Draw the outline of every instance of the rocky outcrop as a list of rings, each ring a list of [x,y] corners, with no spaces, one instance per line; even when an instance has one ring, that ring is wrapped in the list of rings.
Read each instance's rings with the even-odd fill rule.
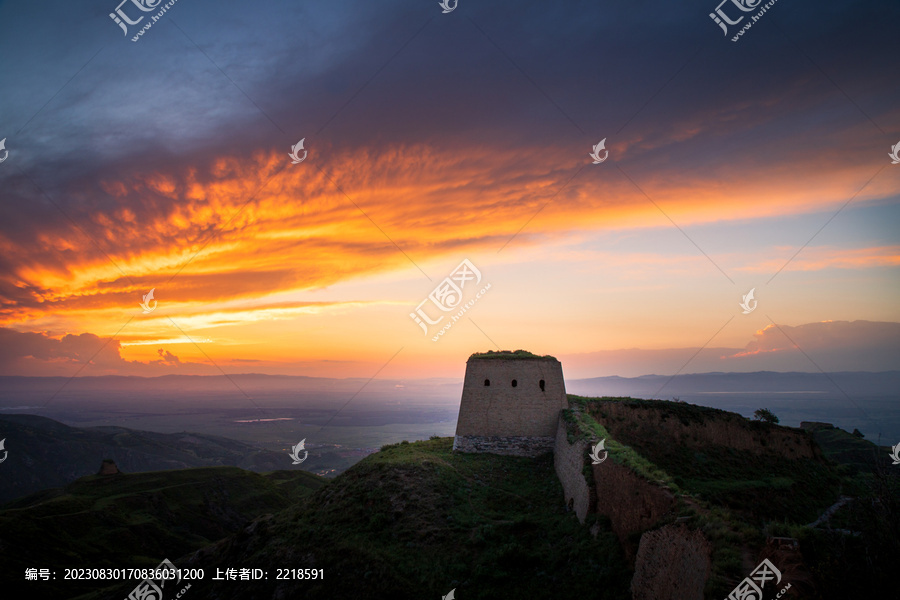
[[[631,585],[633,600],[703,600],[703,591],[711,570],[711,546],[700,530],[691,530],[683,525],[667,525],[658,529],[644,533],[641,537],[635,561],[635,570]]]

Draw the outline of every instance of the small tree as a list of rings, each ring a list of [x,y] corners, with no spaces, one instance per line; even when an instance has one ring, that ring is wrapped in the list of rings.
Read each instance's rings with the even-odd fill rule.
[[[864,438],[864,434],[857,429],[854,429],[852,433],[852,435],[853,435],[859,438]]]
[[[754,413],[754,418],[757,420],[772,424],[777,424],[779,421],[778,417],[767,408],[759,408]]]

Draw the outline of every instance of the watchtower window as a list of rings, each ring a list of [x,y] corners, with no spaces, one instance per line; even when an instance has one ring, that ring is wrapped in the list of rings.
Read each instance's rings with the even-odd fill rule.
[[[512,387],[517,387],[517,380],[513,379],[511,383]]]
[[[484,382],[484,386],[486,387],[490,386],[490,381],[489,379],[485,379]]]
[[[542,392],[545,391],[545,379],[544,381],[543,379],[539,381],[539,385]]]

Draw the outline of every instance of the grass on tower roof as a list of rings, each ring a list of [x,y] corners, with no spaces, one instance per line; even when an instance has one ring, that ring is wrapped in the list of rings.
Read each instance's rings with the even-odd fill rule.
[[[473,353],[469,358],[484,359],[549,359],[556,360],[556,358],[550,355],[537,355],[528,351],[519,349],[514,351],[496,351],[490,350],[483,353]]]

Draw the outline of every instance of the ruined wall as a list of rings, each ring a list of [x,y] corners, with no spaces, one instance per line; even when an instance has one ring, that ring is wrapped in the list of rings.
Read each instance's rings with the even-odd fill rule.
[[[616,463],[610,458],[598,465],[592,465],[596,498],[596,512],[610,517],[613,531],[619,539],[627,556],[633,559],[636,549],[633,543],[628,540],[630,534],[647,530],[654,526],[675,508],[676,501],[674,495],[665,487],[649,482],[627,467]]]
[[[468,359],[456,436],[497,437],[555,437],[559,411],[568,407],[561,364],[554,358],[518,359],[488,358],[473,357]],[[543,391],[540,386],[542,379],[545,385]],[[485,385],[486,379],[491,385]]]
[[[801,430],[750,422],[736,414],[656,401],[599,400],[591,403],[577,403],[558,419],[554,463],[564,494],[564,502],[573,508],[579,520],[584,523],[588,515],[599,514],[608,517],[626,556],[635,565],[631,588],[633,600],[702,600],[705,587],[712,572],[711,544],[700,531],[678,522],[660,527],[661,522],[671,522],[678,505],[676,496],[664,483],[651,481],[639,473],[653,473],[631,454],[610,455],[600,464],[592,466],[589,456],[592,436],[602,435],[621,444],[647,448],[648,453],[655,444],[702,450],[714,446],[727,447],[755,455],[776,455],[790,459],[823,460],[821,451],[810,435]],[[806,583],[798,566],[793,573],[799,584]],[[588,411],[603,427],[594,425],[583,411]],[[787,558],[779,557],[787,569],[793,566]],[[574,433],[574,444],[567,441],[570,428]]]
[[[633,600],[703,600],[703,593],[706,582],[711,572],[710,543],[699,530],[690,530],[686,526],[673,524],[644,533],[641,537],[635,561],[635,570],[631,585]]]
[[[591,464],[589,453],[591,442],[580,438],[573,443],[568,443],[565,419],[561,416],[558,421],[554,461],[556,473],[562,485],[566,505],[571,505],[582,524],[588,514],[597,513],[610,517],[612,530],[618,537],[627,556],[633,559],[637,549],[628,537],[633,533],[648,530],[670,514],[676,504],[675,496],[664,486],[648,481],[628,467],[618,464],[610,457],[596,465]],[[590,483],[585,478],[585,468],[588,464],[592,479]]]
[[[558,420],[558,427],[555,441],[554,458],[554,464],[556,473],[564,491],[564,501],[566,506],[571,506],[580,522],[584,523],[585,519],[591,508],[591,491],[584,476],[583,471],[587,458],[589,447],[588,441],[578,439],[574,444],[570,444],[567,439],[567,431],[564,419],[560,416]]]
[[[728,413],[710,412],[700,421],[682,422],[677,413],[679,405],[675,404],[670,408],[618,401],[600,401],[591,407],[591,415],[598,421],[617,439],[627,444],[631,435],[645,439],[664,439],[669,443],[675,443],[685,448],[702,450],[710,445],[724,446],[757,455],[778,454],[790,459],[807,458],[822,458],[822,453],[809,434],[801,430],[783,427],[765,427],[761,424],[749,423],[740,415]]]

